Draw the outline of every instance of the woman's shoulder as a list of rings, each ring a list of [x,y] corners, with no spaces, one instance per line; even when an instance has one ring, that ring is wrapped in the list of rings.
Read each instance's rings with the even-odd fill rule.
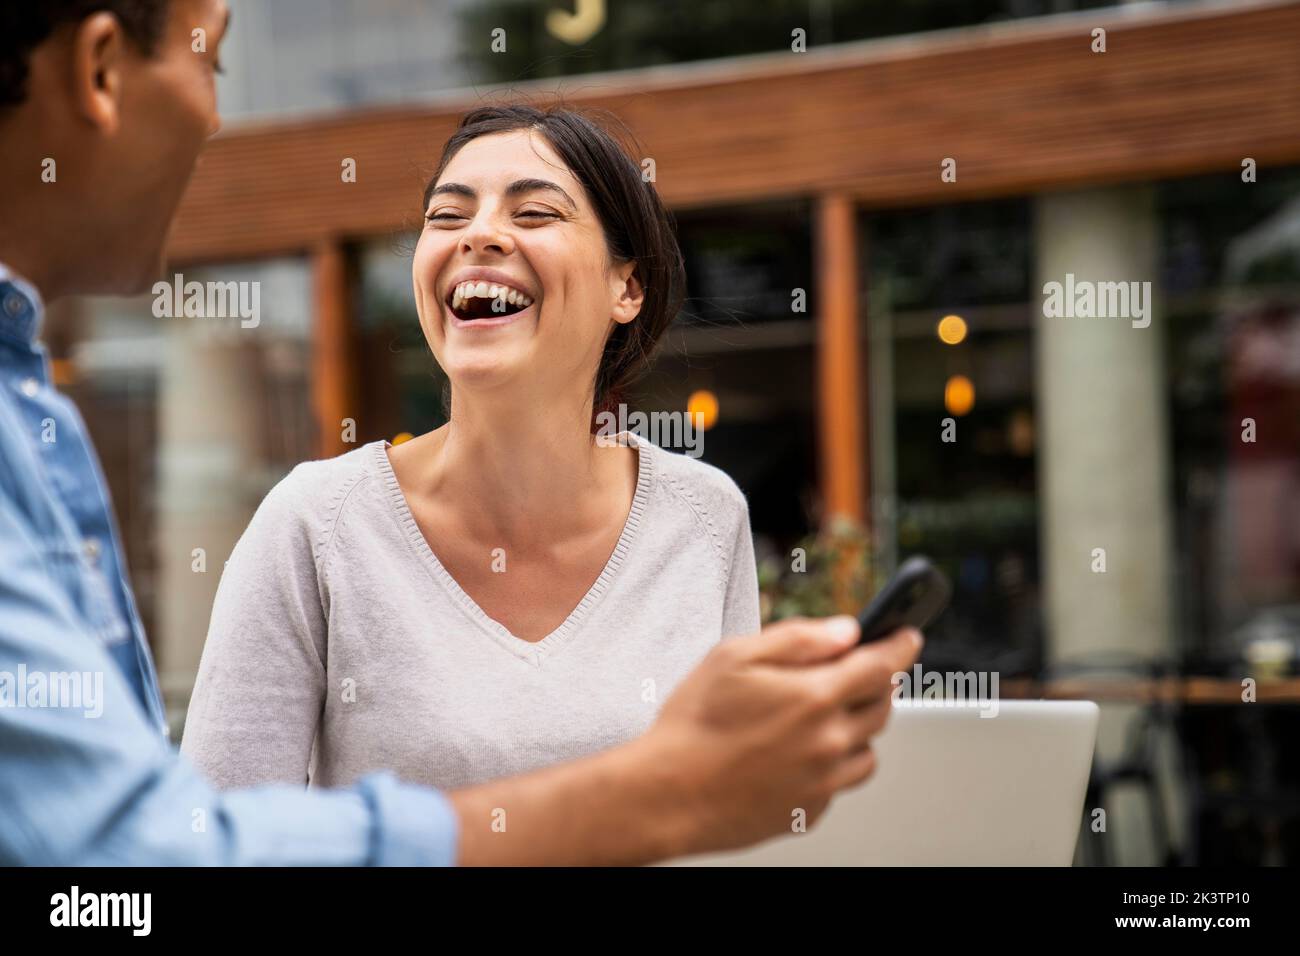
[[[383,442],[375,442],[329,459],[305,461],[297,465],[268,492],[258,508],[249,529],[272,534],[286,533],[300,540],[304,535],[316,545],[328,535],[352,493],[367,480],[377,477],[373,456],[383,452]]]
[[[696,457],[683,453],[666,450],[643,439],[638,439],[638,449],[649,456],[654,480],[711,517],[725,522],[734,519],[749,520],[745,495],[733,478],[723,470]]]
[[[310,460],[299,463],[273,487],[266,497],[266,501],[288,509],[317,510],[334,496],[342,493],[362,479],[374,476],[373,463],[376,452],[382,449],[383,442],[373,442],[328,459]]]

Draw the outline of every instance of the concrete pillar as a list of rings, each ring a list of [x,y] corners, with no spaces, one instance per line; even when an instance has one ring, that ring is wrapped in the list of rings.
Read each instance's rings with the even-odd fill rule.
[[[1098,189],[1045,195],[1036,199],[1036,337],[1041,552],[1046,590],[1047,659],[1049,666],[1108,652],[1124,652],[1144,658],[1165,657],[1173,651],[1171,499],[1166,387],[1162,358],[1163,323],[1157,261],[1157,223],[1153,189],[1144,186]],[[1081,282],[1151,282],[1150,324],[1142,329],[1125,317],[1052,317],[1044,314],[1045,283],[1065,283],[1072,273],[1076,290]],[[1107,794],[1105,833],[1084,832],[1082,839],[1105,840],[1113,862],[1123,865],[1157,865],[1150,816],[1140,792],[1127,788]],[[1103,706],[1096,750],[1102,759],[1115,760],[1123,753],[1131,722],[1139,716],[1134,706]],[[1177,789],[1169,772],[1170,741],[1161,742],[1161,774],[1166,796]],[[1182,843],[1180,806],[1165,805],[1175,845]],[[1096,549],[1104,549],[1105,572],[1094,571]],[[1085,816],[1091,826],[1096,808],[1086,807]]]
[[[1040,196],[1036,208],[1036,349],[1042,553],[1045,571],[1048,661],[1058,662],[1101,651],[1126,651],[1150,657],[1167,655],[1173,647],[1169,444],[1161,342],[1163,334],[1157,256],[1157,224],[1153,190],[1146,186],[1097,189]],[[1076,289],[1083,282],[1151,282],[1151,324],[1143,329],[1124,317],[1050,317],[1044,314],[1045,283],[1066,283],[1072,273]],[[1100,565],[1098,548],[1104,550],[1105,572],[1093,570]]]
[[[238,329],[204,327],[216,319],[172,319],[165,330],[166,356],[161,368],[159,387],[160,426],[158,512],[159,585],[156,609],[156,662],[173,729],[187,706],[205,639],[214,597],[225,562],[251,516],[258,497],[250,482],[261,479],[259,383],[256,365],[242,353]]]

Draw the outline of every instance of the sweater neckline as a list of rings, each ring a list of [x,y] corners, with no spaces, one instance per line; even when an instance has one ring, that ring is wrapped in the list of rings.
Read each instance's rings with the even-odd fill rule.
[[[435,579],[460,607],[470,620],[512,654],[539,667],[547,657],[570,640],[610,586],[624,564],[641,526],[653,478],[654,462],[646,443],[631,432],[621,432],[616,438],[637,451],[637,479],[633,498],[619,537],[611,554],[596,580],[578,603],[555,629],[538,641],[529,641],[517,636],[486,612],[460,585],[441,562],[418,526],[388,456],[389,441],[378,441],[369,445],[373,464],[386,487],[391,507],[413,550]]]

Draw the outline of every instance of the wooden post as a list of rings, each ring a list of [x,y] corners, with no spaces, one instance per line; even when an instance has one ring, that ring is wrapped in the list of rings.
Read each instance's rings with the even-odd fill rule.
[[[866,460],[864,439],[865,391],[860,380],[863,368],[859,318],[857,237],[854,205],[845,194],[830,194],[818,198],[816,214],[816,264],[818,415],[822,497],[827,521],[839,516],[865,525],[866,513]]]
[[[331,239],[318,244],[312,253],[313,305],[312,357],[312,400],[317,426],[317,452],[322,457],[331,457],[357,446],[344,442],[344,419],[357,419],[352,356],[352,282],[342,241]]]
[[[817,395],[817,416],[821,495],[824,507],[822,532],[830,530],[838,519],[845,519],[867,531],[866,482],[867,465],[864,439],[865,393],[861,379],[864,367],[860,334],[857,230],[854,205],[849,195],[836,193],[819,196],[816,209]],[[871,549],[834,538],[840,548],[834,569],[834,600],[840,612],[853,612],[862,595],[855,593],[854,579],[860,581]]]

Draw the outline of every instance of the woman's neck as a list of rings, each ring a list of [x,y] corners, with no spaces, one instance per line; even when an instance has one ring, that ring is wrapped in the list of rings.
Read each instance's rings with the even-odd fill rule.
[[[635,485],[635,472],[629,466],[630,449],[599,447],[590,434],[592,407],[590,397],[560,403],[469,399],[459,401],[454,391],[449,424],[430,435],[419,473],[420,488],[460,514],[472,534],[495,540],[510,539],[516,546],[527,546],[531,540],[550,543],[566,533],[579,533],[608,521],[611,509],[624,512]]]

